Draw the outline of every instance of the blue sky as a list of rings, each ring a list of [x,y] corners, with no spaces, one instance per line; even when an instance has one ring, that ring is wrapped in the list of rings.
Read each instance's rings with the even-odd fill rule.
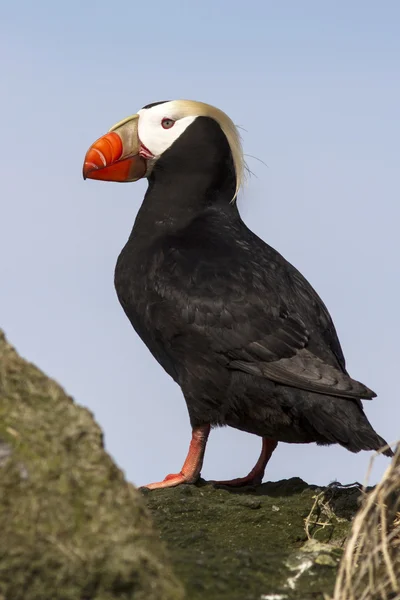
[[[107,448],[134,483],[143,484],[180,469],[191,436],[186,409],[179,389],[164,373],[131,328],[118,303],[113,286],[113,270],[118,253],[126,242],[147,183],[120,185],[81,180],[81,167],[87,147],[113,124],[151,101],[188,98],[209,102],[226,111],[242,129],[245,152],[265,162],[268,167],[249,156],[247,160],[252,172],[238,203],[247,224],[301,270],[325,300],[336,324],[351,374],[377,391],[380,397],[366,405],[367,413],[378,432],[390,441],[400,438],[400,405],[398,387],[399,276],[400,44],[400,3],[361,1],[329,3],[307,0],[228,2],[206,0],[200,3],[178,1],[142,3],[126,2],[67,3],[16,1],[1,7],[0,40],[2,136],[0,168],[1,227],[0,246],[0,325],[20,352],[58,380],[77,401],[91,409],[104,429]],[[353,455],[338,447],[294,446],[280,444],[271,461],[265,479],[299,476],[310,482],[327,483],[334,478],[344,482],[363,480],[370,454]],[[259,440],[244,433],[225,429],[212,432],[203,470],[205,478],[226,478],[246,475],[258,456]],[[374,472],[375,480],[383,472],[388,460],[380,457]]]

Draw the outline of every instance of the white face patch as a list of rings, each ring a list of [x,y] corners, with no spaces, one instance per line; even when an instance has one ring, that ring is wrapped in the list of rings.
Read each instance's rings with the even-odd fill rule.
[[[186,116],[179,106],[179,101],[170,101],[146,109],[141,109],[139,112],[138,132],[141,143],[154,155],[155,159],[159,158],[182,134],[187,128],[196,118],[196,116]],[[167,120],[172,120],[173,125]]]

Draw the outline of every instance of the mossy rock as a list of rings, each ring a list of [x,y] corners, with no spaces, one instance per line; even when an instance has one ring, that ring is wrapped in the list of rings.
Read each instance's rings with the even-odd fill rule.
[[[214,486],[203,481],[196,485],[144,492],[147,503],[170,551],[176,572],[186,585],[188,597],[192,600],[266,600],[273,599],[324,600],[324,595],[332,592],[344,542],[359,504],[360,490],[356,487],[344,488],[338,484],[324,489],[309,485],[297,477],[238,491]]]
[[[182,588],[173,575],[158,535],[154,530],[141,494],[124,480],[123,475],[104,450],[102,433],[89,411],[77,406],[57,384],[19,356],[0,332],[0,600],[180,600],[183,596]]]

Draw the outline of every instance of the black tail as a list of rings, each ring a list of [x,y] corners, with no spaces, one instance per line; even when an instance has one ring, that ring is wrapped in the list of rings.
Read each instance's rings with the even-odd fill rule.
[[[380,436],[375,431],[365,415],[361,401],[326,396],[322,398],[309,394],[306,410],[302,409],[302,415],[308,422],[307,430],[311,426],[322,438],[316,442],[322,444],[338,443],[352,452],[356,453],[362,450],[368,450],[377,451],[387,446],[387,442]],[[389,448],[382,453],[389,457],[393,456],[393,451]]]

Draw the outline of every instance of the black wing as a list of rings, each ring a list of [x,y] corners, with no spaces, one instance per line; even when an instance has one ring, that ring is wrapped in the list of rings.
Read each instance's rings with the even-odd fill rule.
[[[283,384],[323,394],[352,398],[370,398],[376,396],[370,389],[349,377],[345,369],[344,357],[330,316],[324,305],[308,282],[275,251],[250,232],[242,223],[206,223],[194,223],[181,234],[165,238],[149,273],[149,282],[154,296],[147,313],[160,335],[172,349],[174,337],[187,341],[187,352],[193,351],[194,344],[214,354],[216,360],[227,368],[239,370]]]

